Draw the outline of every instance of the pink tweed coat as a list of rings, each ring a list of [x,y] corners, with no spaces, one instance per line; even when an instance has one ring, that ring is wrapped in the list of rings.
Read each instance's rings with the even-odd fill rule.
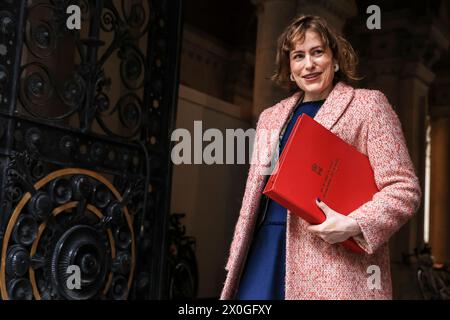
[[[409,155],[399,120],[384,94],[375,90],[355,89],[339,81],[334,88],[316,115],[315,120],[368,156],[374,171],[376,183],[380,191],[372,199],[348,215],[357,221],[362,231],[362,236],[355,239],[365,250],[364,254],[353,253],[339,245],[330,245],[317,236],[307,231],[307,223],[288,212],[287,223],[285,299],[392,299],[392,292],[389,253],[387,244],[390,237],[414,215],[420,203],[421,193],[419,182]],[[236,226],[228,260],[225,268],[228,272],[220,299],[233,299],[237,290],[254,230],[260,200],[266,175],[262,174],[263,165],[252,161],[248,176],[240,214]],[[302,94],[298,92],[261,113],[257,125],[255,142],[259,142],[258,135],[264,129],[280,131]],[[379,286],[370,286],[373,272],[370,266],[380,267]],[[267,146],[275,141],[268,140],[278,139],[278,135],[266,138]]]

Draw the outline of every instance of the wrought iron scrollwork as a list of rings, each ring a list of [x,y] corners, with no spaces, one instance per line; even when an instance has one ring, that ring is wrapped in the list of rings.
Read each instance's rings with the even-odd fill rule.
[[[163,276],[166,257],[162,243],[166,235],[170,184],[169,133],[173,125],[176,98],[178,58],[181,29],[181,0],[163,0],[5,0],[0,2],[0,173],[0,241],[2,249],[0,276],[0,290],[2,299],[88,299],[162,298],[163,287],[154,279]],[[64,271],[73,263],[79,266],[85,282],[84,290],[73,292],[63,286],[69,279]],[[67,7],[73,4],[81,7],[81,30],[66,29]]]
[[[69,31],[65,26],[65,7],[75,1],[49,1],[49,3],[38,3],[28,8],[28,16],[24,42],[28,53],[36,60],[22,66],[20,76],[20,102],[24,112],[34,118],[50,121],[60,121],[65,125],[76,114],[80,122],[80,129],[84,132],[92,131],[93,122],[96,121],[104,134],[125,139],[137,138],[142,129],[142,119],[144,107],[144,87],[149,68],[145,52],[150,22],[151,1],[143,1],[130,4],[122,0],[118,9],[115,2],[106,0],[100,12],[88,1],[77,2],[82,9],[83,19],[90,28],[90,37],[83,37],[82,31]],[[60,58],[56,49],[64,45],[80,63],[74,63],[73,70],[62,75],[55,66],[46,65],[40,61],[44,59]],[[107,66],[118,65],[120,71],[117,80],[112,83],[111,68]],[[112,93],[112,87],[126,89],[119,97]],[[115,131],[111,129],[110,123],[117,120],[120,125]],[[112,41],[102,41],[99,36],[112,38]],[[72,39],[73,47],[67,44],[68,39]],[[5,16],[5,28],[10,24]],[[69,64],[73,63],[73,59],[65,62]],[[111,94],[115,97],[111,103]],[[2,72],[4,78],[7,72]],[[94,28],[98,24],[100,28]],[[53,108],[47,108],[50,104]]]
[[[3,299],[93,299],[124,299],[128,296],[133,279],[136,256],[133,218],[126,205],[143,184],[138,182],[128,185],[123,194],[107,179],[95,172],[86,169],[68,168],[51,172],[33,184],[30,170],[33,160],[26,154],[19,154],[14,157],[9,171],[11,187],[18,185],[23,188],[22,195],[14,208],[6,229],[2,245],[2,260],[6,264],[0,268],[1,295]],[[81,286],[77,291],[69,286],[71,265],[79,268],[82,281]]]
[[[182,225],[181,220],[186,214],[175,213],[171,215],[168,237],[169,235],[169,252],[168,295],[169,299],[177,300],[182,299],[193,299],[197,298],[198,282],[198,275],[197,262],[195,254],[195,239],[186,235],[186,229],[184,225]]]

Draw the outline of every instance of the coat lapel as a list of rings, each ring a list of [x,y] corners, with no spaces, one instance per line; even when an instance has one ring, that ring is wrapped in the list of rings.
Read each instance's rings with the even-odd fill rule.
[[[331,130],[333,126],[338,120],[352,100],[354,94],[354,90],[351,86],[347,85],[342,82],[338,82],[333,89],[316,115],[314,119],[329,130]],[[294,110],[303,94],[304,93],[300,91],[283,100],[276,106],[268,119],[266,119],[268,129],[275,134],[270,134],[267,141],[267,145],[270,150],[270,156],[265,159],[268,161],[273,160],[275,155],[273,153],[276,149],[272,149],[279,143],[279,137],[284,126],[289,119],[289,117]],[[265,163],[260,169],[265,169],[267,165],[271,165],[271,161],[269,164]],[[263,179],[262,178],[257,182],[262,183]],[[264,176],[267,174],[263,174],[260,176]]]
[[[354,95],[354,89],[350,86],[342,82],[338,82],[333,89],[316,115],[314,119],[325,127],[326,127],[329,131],[338,120],[352,100]],[[296,106],[297,106],[298,102],[302,95],[302,92],[297,92],[290,97],[280,102],[281,106],[276,112],[272,113],[272,116],[270,129],[279,131],[280,133],[283,127]]]
[[[347,85],[342,82],[338,82],[335,86],[316,115],[314,119],[319,123],[329,130],[331,130],[335,123],[336,123],[352,100],[354,95],[354,90],[351,86]]]
[[[271,150],[270,160],[275,156],[271,153],[275,151],[274,147],[278,145],[280,135],[283,128],[287,123],[289,119],[291,114],[294,110],[303,95],[303,92],[299,91],[291,96],[281,101],[278,106],[274,108],[274,110],[271,114],[270,119],[268,119],[268,128],[272,134],[269,135],[269,140],[267,145]],[[278,149],[275,150],[278,152]]]
[[[280,102],[281,107],[272,114],[273,120],[271,123],[273,125],[269,128],[278,132],[278,137],[282,129],[288,120],[295,107],[296,107],[304,92],[297,92],[290,97]]]

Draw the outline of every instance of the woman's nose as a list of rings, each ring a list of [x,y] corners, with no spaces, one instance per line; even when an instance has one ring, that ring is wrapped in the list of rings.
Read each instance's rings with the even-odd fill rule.
[[[305,58],[305,68],[310,69],[314,67],[312,66],[314,66],[312,57],[310,55],[306,55]]]

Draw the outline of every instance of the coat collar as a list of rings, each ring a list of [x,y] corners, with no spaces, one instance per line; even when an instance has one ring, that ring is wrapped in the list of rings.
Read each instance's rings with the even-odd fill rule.
[[[350,86],[342,82],[338,82],[333,89],[316,115],[314,119],[329,130],[330,130],[338,120],[352,100],[354,95],[354,89]],[[279,115],[278,120],[274,122],[275,129],[281,129],[298,103],[303,94],[302,92],[297,92],[290,97],[280,102],[282,106]]]
[[[268,137],[267,144],[270,149],[270,155],[262,161],[263,167],[273,164],[271,161],[278,156],[278,152],[274,155],[273,153],[277,145],[279,145],[279,138],[282,130],[288,120],[290,115],[294,110],[303,94],[304,93],[300,91],[287,98],[279,102],[273,109],[272,113],[266,120],[271,133]],[[330,130],[343,113],[353,98],[354,92],[353,88],[339,81],[335,86],[317,113],[314,119],[323,126]]]

